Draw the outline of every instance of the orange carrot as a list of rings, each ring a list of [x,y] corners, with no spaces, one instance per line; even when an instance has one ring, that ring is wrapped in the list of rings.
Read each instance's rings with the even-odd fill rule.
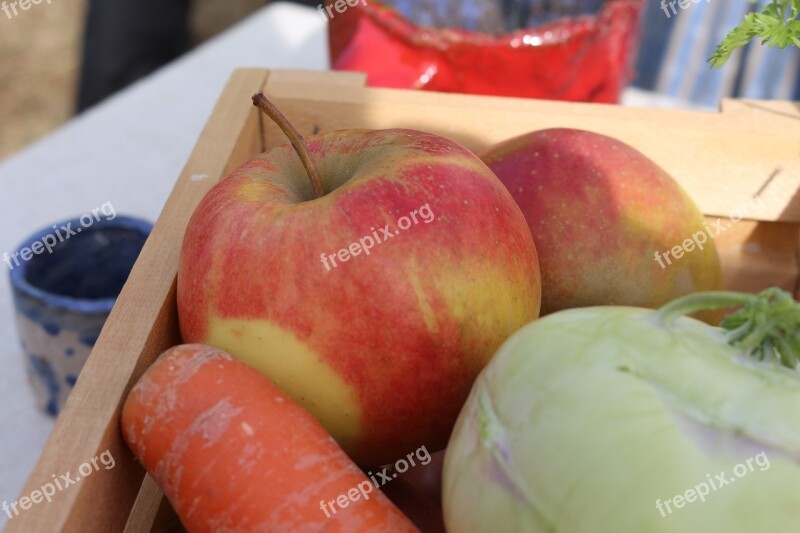
[[[123,409],[122,428],[125,440],[162,489],[189,532],[418,532],[415,526],[375,487],[310,414],[258,372],[220,350],[202,345],[182,345],[167,351],[146,373],[132,390]]]

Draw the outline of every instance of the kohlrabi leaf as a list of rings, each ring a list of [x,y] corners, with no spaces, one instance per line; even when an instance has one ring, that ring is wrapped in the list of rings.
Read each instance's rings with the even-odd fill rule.
[[[753,356],[761,360],[772,359],[791,369],[795,369],[800,361],[800,304],[788,293],[777,288],[770,288],[756,295],[723,291],[694,293],[675,300],[659,310],[659,315],[664,323],[672,322],[676,317],[702,310],[741,306],[742,308],[726,318],[721,325],[731,346],[741,349],[749,356]]]

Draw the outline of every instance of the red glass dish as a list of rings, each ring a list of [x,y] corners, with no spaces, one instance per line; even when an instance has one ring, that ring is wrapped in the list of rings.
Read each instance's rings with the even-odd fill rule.
[[[359,3],[332,17],[329,24],[330,63],[334,69],[367,72],[368,85],[378,87],[409,88],[437,91],[578,101],[616,103],[630,77],[638,39],[638,22],[643,0],[608,0],[597,14],[561,19],[535,28],[519,30],[502,36],[497,36],[459,29],[436,29],[416,26],[395,11],[373,0]]]

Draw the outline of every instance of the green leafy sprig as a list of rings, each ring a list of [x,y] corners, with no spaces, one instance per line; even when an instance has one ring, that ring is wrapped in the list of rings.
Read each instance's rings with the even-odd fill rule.
[[[765,290],[756,295],[751,294],[723,291],[716,291],[693,293],[677,299],[663,306],[658,312],[662,324],[669,325],[681,316],[703,310],[728,308],[742,306],[739,310],[725,318],[720,326],[725,332],[727,342],[732,346],[740,349],[749,356],[762,360],[770,359],[792,369],[797,368],[800,361],[800,304],[787,292],[774,287]]]
[[[800,47],[800,0],[773,0],[772,2],[764,6],[762,11],[749,13],[741,24],[729,32],[708,61],[715,68],[720,68],[726,63],[735,50],[748,44],[752,39],[761,38],[763,45],[774,46],[784,49],[792,45]]]
[[[762,292],[736,312],[725,318],[721,324],[731,345],[741,349],[760,360],[773,359],[792,369],[796,367],[800,358],[800,306],[791,295],[776,288],[771,288]]]

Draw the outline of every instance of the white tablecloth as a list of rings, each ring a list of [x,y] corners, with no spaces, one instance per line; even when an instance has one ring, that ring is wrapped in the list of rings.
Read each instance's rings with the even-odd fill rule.
[[[117,212],[134,215],[155,221],[193,147],[204,124],[233,69],[243,66],[324,69],[328,68],[325,23],[313,9],[278,2],[267,7],[234,28],[93,109],[6,161],[0,168],[0,257],[38,228],[84,213],[110,200]],[[0,421],[0,502],[16,500],[53,426],[54,420],[37,411],[24,374],[23,358],[15,330],[9,282],[5,264],[0,262]],[[0,510],[0,530],[8,516]]]

